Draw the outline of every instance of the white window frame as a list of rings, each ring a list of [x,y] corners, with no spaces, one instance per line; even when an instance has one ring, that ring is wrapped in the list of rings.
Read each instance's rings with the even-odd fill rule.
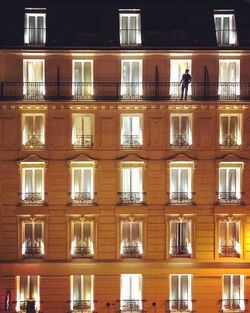
[[[237,45],[237,30],[235,18],[235,14],[233,13],[216,13],[214,15],[214,20],[216,35],[217,45],[220,46],[233,46]],[[229,18],[230,29],[228,30],[225,30],[223,27],[223,22],[224,18]],[[229,33],[228,35],[229,39],[229,43],[225,43],[223,37],[224,39],[223,34],[226,31],[228,31]],[[217,30],[216,27],[216,18],[220,18],[221,29]],[[217,32],[220,32],[221,38],[221,42],[218,41],[218,37]],[[235,29],[233,29],[233,24],[235,24]]]
[[[44,145],[45,143],[45,135],[46,123],[45,114],[43,113],[27,113],[29,114],[24,113],[23,115],[22,113],[22,145],[26,147],[35,148],[37,147],[35,146],[27,146],[27,143],[25,141],[25,130],[26,132],[25,118],[28,116],[33,118],[33,128],[34,130],[35,121],[35,117],[37,116],[41,116],[43,119],[43,127],[41,135],[41,145]],[[38,148],[40,146],[39,144]]]
[[[190,256],[192,255],[192,235],[193,237],[192,230],[192,220],[184,220],[181,219],[177,220],[170,220],[170,236],[169,245],[170,243],[169,252],[170,256],[171,256],[173,252],[172,253],[171,238],[172,231],[171,233],[172,225],[174,224],[187,223],[188,225],[190,237],[190,241],[188,245],[187,246],[187,250]],[[184,255],[183,257],[185,257]]]
[[[22,301],[27,301],[30,299],[24,299],[24,295],[21,295],[20,289],[21,291],[21,284],[20,286],[21,280],[21,276],[16,276],[16,312],[20,312],[21,311],[20,306]],[[37,297],[33,300],[35,300],[35,307],[36,311],[39,311],[40,309],[40,276],[33,275],[37,277]],[[23,276],[27,278],[27,294],[29,293],[30,287],[30,277],[32,276]]]
[[[236,170],[236,185],[235,187],[236,191],[236,195],[237,199],[241,199],[242,177],[242,172],[243,164],[239,162],[229,163],[225,162],[221,162],[219,165],[219,194],[222,193],[231,192],[229,191],[228,190],[228,174],[230,169]],[[220,182],[221,180],[221,171],[222,169],[226,169],[227,170],[226,179],[225,186],[226,184],[226,191],[221,190]]]
[[[218,95],[226,94],[226,96],[239,96],[240,94],[240,60],[238,59],[219,59],[219,78]],[[236,71],[235,76],[236,77],[234,83],[233,81],[227,82],[222,81],[222,79],[220,76],[220,64],[226,63],[230,63],[228,62],[233,62],[237,65],[235,67]],[[224,83],[231,83],[231,84],[235,83],[235,86],[227,86],[223,87],[220,85]],[[232,89],[233,87],[233,91]]]
[[[24,42],[25,44],[36,45],[41,45],[41,46],[46,44],[46,13],[40,13],[36,12],[38,13],[25,13],[25,27],[24,38]],[[44,23],[43,39],[41,43],[34,43],[30,42],[29,32],[28,31],[30,28],[29,22],[29,18],[30,16],[34,16],[36,18],[35,21],[36,25],[37,23],[37,17],[43,17]],[[39,29],[37,26],[33,29]]]
[[[121,235],[120,246],[120,254],[123,255],[123,250],[124,246],[127,246],[124,244],[123,231],[123,224],[129,224],[130,232],[130,239],[132,236],[132,224],[139,224],[139,228],[140,236],[142,238],[137,238],[142,240],[140,242],[138,239],[138,245],[137,245],[139,252],[140,255],[144,254],[143,253],[143,221],[121,221],[120,227],[121,231],[120,230]],[[132,247],[133,246],[130,241],[128,245]]]
[[[81,286],[80,299],[78,299],[79,301],[84,300],[90,301],[91,305],[91,310],[93,313],[94,309],[94,275],[70,275],[70,297],[71,301],[70,304],[70,308],[73,312],[73,304],[74,298],[73,296],[74,292],[73,287],[74,289],[74,284],[73,279],[74,281],[74,276],[80,276],[81,278]],[[91,287],[90,300],[86,299],[83,299],[83,294],[84,286],[83,279],[84,281],[84,276],[90,276],[91,278]]]
[[[230,234],[229,229],[229,225],[230,223],[234,223],[238,225],[238,231],[239,245],[237,246],[235,246],[235,248],[238,254],[241,255],[241,240],[240,236],[241,232],[241,222],[238,220],[220,220],[219,223],[218,233],[219,243],[219,253],[221,253],[221,249],[222,245],[221,244],[221,240],[220,225],[223,223],[227,224],[226,225],[226,233],[227,237],[226,239],[227,243],[229,240],[229,236]]]
[[[71,162],[71,196],[72,200],[76,199],[74,197],[75,193],[78,193],[75,191],[74,178],[74,172],[77,168],[77,170],[81,170],[81,174],[83,178],[84,175],[84,170],[90,170],[91,172],[91,185],[90,183],[91,190],[90,192],[92,200],[94,196],[94,165],[93,163],[85,162]],[[79,191],[82,192],[88,192],[86,191]]]
[[[39,83],[42,85],[38,87],[39,94],[36,96],[39,96],[40,92],[44,97],[45,93],[45,60],[43,59],[23,59],[23,94],[26,95],[27,95],[28,92],[27,83]],[[26,74],[27,72],[27,67],[28,62],[32,62],[37,63],[41,62],[42,64],[42,69],[43,67],[41,81],[37,82],[34,82],[28,81],[28,78]]]
[[[177,300],[173,298],[172,279],[173,276],[177,276],[178,278],[178,300],[187,300],[188,308],[187,312],[188,311],[192,312],[192,275],[190,274],[170,274],[170,300],[172,301]],[[181,299],[181,279],[182,276],[187,276],[188,278],[188,299]],[[174,311],[172,310],[171,309],[171,302],[170,305],[170,309],[172,313]]]
[[[41,224],[42,226],[42,235],[41,250],[41,254],[44,255],[45,249],[44,244],[45,240],[44,233],[44,222],[42,221],[31,221],[29,222],[22,222],[22,255],[25,256],[25,228],[27,224],[31,224],[32,226],[32,242],[34,242],[35,232],[35,225],[37,224]]]
[[[74,256],[74,250],[75,246],[73,240],[74,242],[74,228],[75,224],[80,224],[81,226],[81,241],[83,237],[83,230],[84,224],[90,224],[90,242],[91,240],[90,247],[90,253],[92,257],[94,254],[94,226],[92,221],[72,221],[71,224],[71,255]]]
[[[74,127],[75,129],[74,122],[74,117],[79,116],[83,119],[86,117],[89,117],[91,121],[91,134],[88,136],[91,136],[90,140],[92,141],[91,144],[93,144],[94,136],[94,116],[93,114],[77,113],[72,113],[72,145],[77,147],[78,146],[79,146],[76,142],[76,139],[74,133]],[[83,128],[81,136],[86,136]],[[93,145],[86,145],[86,147],[90,147]],[[80,146],[82,147],[85,147],[85,145]]]
[[[245,308],[244,295],[245,276],[241,274],[224,274],[222,277],[222,299],[225,300],[235,299],[233,295],[233,277],[236,276],[240,276],[240,299],[237,300],[243,300],[241,301],[240,302],[240,308],[239,312],[244,312]],[[224,294],[224,288],[225,290],[224,281],[224,277],[226,276],[230,276],[230,299],[225,299]],[[235,310],[234,309],[230,310],[224,310],[224,307],[222,302],[222,309],[223,311],[235,312]]]
[[[192,59],[171,59],[170,62],[170,96],[174,96],[180,98],[181,96],[181,87],[180,82],[182,78],[182,76],[185,72],[186,68],[187,69],[189,70],[189,74],[192,75]],[[174,81],[177,79],[173,79],[172,75],[173,73],[173,68],[175,63],[181,63],[183,62],[187,63],[187,66],[181,75],[178,79],[178,81]],[[187,95],[190,96],[192,95],[192,84],[189,84],[188,89]]]
[[[120,45],[123,46],[130,46],[141,45],[141,14],[139,13],[134,13],[130,12],[132,13],[119,13],[119,20],[120,38]],[[129,26],[130,26],[130,19],[132,17],[136,17],[136,27],[135,32],[136,30],[135,42],[130,43],[130,38],[131,34],[130,33],[132,29],[129,27],[127,30],[127,32],[128,38],[126,43],[123,37],[122,20],[123,17],[127,17]]]
[[[143,114],[139,114],[141,113],[137,114],[121,114],[121,118],[120,123],[121,123],[120,132],[120,142],[121,146],[124,146],[123,141],[122,135],[123,137],[124,135],[122,133],[123,118],[126,117],[130,117],[130,136],[135,136],[135,134],[133,134],[133,128],[132,121],[132,117],[139,117],[139,119],[141,127],[140,132],[141,130],[141,134],[138,135],[138,147],[139,145],[142,146],[143,144]],[[133,144],[132,147],[133,149]]]
[[[133,192],[137,192],[142,193],[143,191],[143,165],[139,165],[138,163],[138,166],[122,166],[121,169],[121,178],[120,176],[121,182],[121,192],[128,192],[132,193]],[[133,173],[132,175],[133,169],[140,169],[141,173],[141,190],[133,191],[133,182],[132,184],[133,178]],[[123,170],[125,169],[129,169],[130,171],[130,191],[124,191],[123,180]]]
[[[90,63],[91,65],[91,81],[90,83],[91,85],[89,89],[90,91],[90,95],[93,96],[94,94],[94,90],[93,86],[94,82],[94,74],[93,69],[94,71],[94,67],[93,63],[94,63],[92,59],[76,59],[72,60],[72,95],[75,96],[77,95],[75,88],[75,84],[77,83],[75,80],[75,63],[80,62],[81,64],[82,69],[85,69],[84,68],[84,63]],[[82,70],[83,76],[83,80],[82,82],[84,85],[85,81],[85,77],[84,79],[85,74],[84,70]],[[84,96],[84,90],[82,93],[82,96]],[[81,87],[84,88],[84,86]]]
[[[41,195],[41,201],[44,201],[45,197],[45,167],[44,163],[37,162],[33,162],[34,166],[29,166],[32,164],[27,164],[23,163],[21,164],[22,168],[21,167],[22,175],[21,179],[22,183],[22,200],[25,201],[25,197],[26,193],[25,188],[25,171],[28,170],[32,170],[32,181],[34,181],[35,174],[35,170],[41,170],[42,172],[42,185],[41,190],[42,188]],[[34,191],[32,191],[32,193],[37,193]],[[38,166],[35,165],[36,163]]]
[[[178,114],[174,113],[171,113],[170,116],[170,143],[172,146],[174,142],[173,137],[174,136],[173,131],[173,122],[172,118],[174,117],[178,117],[179,119],[179,135],[181,135],[181,117],[188,117],[189,121],[189,131],[188,142],[188,146],[191,146],[192,144],[192,113],[186,113],[188,114],[182,113]]]
[[[173,169],[176,170],[177,168],[178,172],[178,182],[180,182],[180,174],[181,170],[187,169],[188,171],[188,196],[190,200],[192,197],[192,193],[193,185],[192,187],[193,171],[193,162],[171,162],[170,165],[170,178],[169,176],[170,184],[170,193],[176,192],[173,190],[172,182],[171,181],[172,173],[171,173]],[[178,187],[178,191],[177,192],[182,192],[184,191],[180,191]]]
[[[229,114],[223,113],[221,114],[220,115],[220,136],[219,141],[220,145],[223,145],[223,141],[222,126],[222,119],[223,117],[227,117],[228,121],[228,125],[230,125],[230,123],[229,121],[231,117],[237,117],[238,128],[236,142],[238,147],[239,146],[242,144],[242,114]],[[226,147],[228,147],[227,145]]]
[[[127,310],[123,310],[122,303],[123,301],[130,300],[139,300],[138,306],[139,304],[139,309],[142,310],[142,275],[140,274],[121,274],[120,279],[120,298],[121,302],[120,304],[120,308],[123,312]],[[133,293],[132,282],[134,277],[135,279],[137,276],[139,288],[137,294]],[[124,282],[123,283],[123,278],[125,278],[125,275],[129,280],[129,286],[123,286]],[[126,287],[126,290],[129,290],[129,299],[125,298],[123,292]]]
[[[142,82],[143,78],[143,60],[139,59],[125,59],[121,60],[121,96],[127,98],[125,97],[136,96],[142,96],[143,94]],[[130,87],[126,87],[126,84],[133,84],[132,79],[132,75],[131,64],[137,62],[139,63],[139,81],[137,82],[139,86],[138,87],[138,94],[130,91],[128,92],[125,90]],[[123,64],[127,62],[128,63],[130,63],[130,76],[129,81],[124,81],[123,78]]]

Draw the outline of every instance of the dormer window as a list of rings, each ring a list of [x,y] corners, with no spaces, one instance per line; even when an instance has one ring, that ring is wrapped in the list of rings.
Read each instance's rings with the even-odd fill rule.
[[[46,42],[46,16],[45,9],[36,9],[28,8],[30,9],[26,9],[25,18],[24,40],[24,43],[28,45],[44,45]]]
[[[121,46],[134,46],[141,45],[141,22],[140,13],[136,10],[126,11],[120,10],[120,42]]]
[[[231,11],[222,11],[220,10],[215,12],[214,17],[216,35],[217,41],[217,45],[220,46],[233,46],[237,45],[237,32],[236,28],[235,15],[233,10]]]

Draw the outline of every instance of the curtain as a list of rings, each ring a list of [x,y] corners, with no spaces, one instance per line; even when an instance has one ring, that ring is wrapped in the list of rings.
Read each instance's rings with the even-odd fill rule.
[[[228,17],[224,17],[223,20],[223,27],[222,25],[223,33],[223,41],[222,43],[226,45],[230,44],[229,43],[229,34],[232,30],[230,28],[230,18]]]
[[[90,168],[86,168],[84,169],[83,170],[83,192],[93,193],[93,184],[92,169]]]
[[[179,276],[177,275],[171,275],[171,291],[170,296],[171,294],[171,300],[178,300],[179,298],[178,293],[179,295],[178,284],[178,280]]]
[[[83,277],[82,275],[83,283],[83,289],[82,293],[81,297],[82,295],[82,300],[92,300],[92,291],[91,276],[89,275],[84,275]]]
[[[131,168],[122,168],[122,192],[129,192],[133,191],[130,189],[132,189],[131,182],[132,171]]]
[[[226,300],[231,299],[230,291],[231,283],[231,275],[224,275],[223,284],[223,299]]]
[[[229,126],[228,128],[229,121],[229,117],[227,116],[222,116],[221,119],[221,129],[220,127],[221,131],[221,138],[220,143],[223,144],[227,145],[228,144],[227,139],[227,137],[229,133]]]
[[[132,134],[132,127],[131,116],[122,116],[121,121],[122,125],[121,126],[121,144],[123,145],[127,145],[125,144],[129,143],[129,138]]]
[[[179,169],[175,168],[172,168],[170,172],[170,193],[174,193],[179,191],[178,184],[178,179],[179,181],[178,177]]]
[[[132,135],[135,136],[136,136],[136,141],[138,141],[141,145],[142,143],[142,127],[141,123],[142,125],[141,117],[139,116],[132,116]]]
[[[240,275],[233,275],[233,286],[232,295],[233,299],[241,299],[241,294],[240,290],[241,292],[240,283]]]
[[[82,137],[80,136],[84,135],[83,130],[83,120],[82,115],[77,114],[73,114],[72,117],[72,121],[73,125],[72,130],[72,144],[77,144],[81,143],[81,139],[78,137]]]
[[[20,276],[20,301],[25,301],[29,298],[28,289],[28,277],[26,276]]]
[[[227,191],[226,186],[227,170],[223,168],[221,168],[219,174],[220,172],[219,179],[219,192],[222,193],[226,192]]]
[[[39,299],[38,286],[38,277],[36,276],[30,276],[30,293],[29,297],[32,299],[38,300]]]
[[[30,224],[26,223],[28,224],[25,224],[25,229],[24,233],[25,232],[24,236],[25,238],[24,237],[25,241],[25,247],[32,247],[33,243],[32,228],[32,224],[28,223]]]
[[[43,237],[42,230],[42,224],[40,223],[36,223],[35,225],[34,223],[35,233],[34,231],[34,236],[36,247],[37,247],[41,248],[42,246]]]
[[[123,249],[125,246],[129,246],[131,244],[130,239],[130,223],[128,222],[121,222],[121,254],[123,253]]]
[[[82,185],[83,179],[83,173],[81,168],[73,168],[73,188],[72,192],[75,193],[83,192],[83,183]]]
[[[189,292],[188,288],[189,290],[188,281],[188,275],[181,275],[180,278],[181,289],[180,292],[180,300],[189,300]]]
[[[89,223],[84,223],[82,224],[83,230],[83,237],[82,235],[83,241],[83,245],[87,247],[91,247],[91,224]]]
[[[140,192],[141,194],[142,190],[142,168],[133,168],[131,169],[132,173],[132,181],[131,192]]]
[[[131,225],[132,230],[131,233],[131,245],[134,246],[138,246],[141,241],[141,223],[139,222],[132,222]]]
[[[78,61],[74,62],[74,82],[77,83],[82,83],[83,81],[83,68],[82,64],[83,65],[81,61]]]
[[[130,280],[130,298],[128,299],[135,300],[141,300],[142,296],[141,295],[141,275],[137,274],[132,274]]]
[[[190,137],[191,133],[189,117],[187,116],[182,116],[181,119],[181,134],[183,138],[186,141],[184,142],[190,143]]]
[[[92,134],[92,117],[87,115],[83,116],[83,134],[86,136],[91,136]]]
[[[225,222],[219,222],[219,251],[221,254],[222,250],[221,248],[227,246],[227,223]]]
[[[228,192],[235,193],[236,191],[236,169],[228,169]]]
[[[75,252],[75,248],[77,247],[81,247],[81,223],[73,223],[73,234],[72,249],[71,253],[74,254]]]
[[[34,174],[35,182],[34,180],[35,188],[35,192],[38,193],[42,194],[43,192],[43,170],[41,169],[34,169]]]
[[[34,16],[29,16],[28,19],[28,30],[27,30],[29,34],[28,39],[29,37],[28,43],[36,43],[36,17]]]
[[[172,116],[171,119],[171,144],[176,144],[178,143],[179,129],[179,117],[177,116]]]
[[[186,193],[190,192],[189,188],[188,179],[188,169],[180,169],[180,175],[179,190],[180,192],[184,192]]]
[[[40,44],[44,44],[45,42],[45,20],[44,16],[37,16],[37,38],[36,42],[39,44],[40,42]]]
[[[238,131],[238,117],[236,116],[231,116],[230,119],[230,134],[233,140],[233,142],[237,143]]]
[[[170,224],[170,255],[174,253],[175,249],[176,246],[177,248],[177,227],[178,223],[176,222],[171,221]]]
[[[91,62],[84,62],[84,87],[83,92],[84,96],[90,96],[92,93],[92,69]]]
[[[137,62],[131,62],[131,78],[130,83],[133,83],[131,87],[130,94],[133,95],[137,95],[141,94],[140,89],[141,91],[141,87],[140,84],[139,84],[141,80],[140,75],[140,66],[139,62],[135,61]]]
[[[130,279],[131,275],[127,274],[122,274],[121,277],[121,289],[120,299],[123,300],[127,300],[131,299],[131,288]]]
[[[43,137],[44,131],[44,121],[43,116],[36,116],[34,117],[35,121],[35,127],[34,132],[37,137],[38,135],[38,139],[40,140],[43,139],[42,143],[43,141],[44,143],[44,135]]]
[[[231,18],[231,30],[229,36],[229,43],[232,44],[237,44],[237,35],[236,28],[235,15],[232,15]]]
[[[33,185],[33,171],[30,169],[24,169],[25,182],[24,191],[25,195],[26,193],[30,193],[34,192]]]
[[[73,299],[71,300],[76,301],[81,300],[81,276],[79,275],[74,275],[73,278]]]
[[[32,138],[33,132],[33,117],[31,116],[25,116],[24,122],[23,137],[24,139],[23,144],[28,144],[29,140]]]
[[[215,17],[215,25],[217,40],[218,45],[221,45],[222,41],[221,35],[222,31],[222,25],[221,27],[222,19],[221,17]]]

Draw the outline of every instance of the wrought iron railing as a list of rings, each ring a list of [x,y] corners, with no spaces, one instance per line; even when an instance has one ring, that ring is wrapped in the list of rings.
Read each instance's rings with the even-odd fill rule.
[[[121,144],[122,148],[126,149],[129,148],[141,148],[142,146],[142,136],[138,135],[125,135],[121,136]]]
[[[44,198],[46,193],[44,192],[26,192],[24,193],[20,193],[21,197],[21,205],[44,205],[46,204]]]
[[[46,32],[46,28],[37,27],[33,28],[32,27],[28,28],[24,28],[26,43],[28,45],[43,45],[45,44]]]
[[[222,257],[240,257],[240,253],[237,250],[236,246],[234,245],[232,246],[220,246],[219,249],[219,256]]]
[[[235,29],[216,29],[216,34],[217,42],[218,46],[235,46],[238,44],[237,39],[237,30]]]
[[[179,82],[136,82],[132,83],[126,82],[83,82],[79,83],[65,82],[0,82],[0,101],[13,100],[71,100],[75,101],[92,100],[116,101],[121,100],[129,100],[133,101],[140,100],[180,100],[181,96],[181,87]],[[195,101],[205,100],[208,101],[224,100],[229,101],[246,100],[250,100],[250,82],[191,82],[189,86],[189,99]]]
[[[91,252],[91,248],[87,246],[77,246],[73,248],[75,249],[74,250],[73,253],[74,251],[73,257],[80,258],[92,258],[93,256]]]
[[[134,29],[128,28],[130,29],[120,29],[120,42],[121,46],[137,46],[141,45],[141,29]]]
[[[37,246],[33,245],[34,246],[26,246],[24,250],[24,257],[35,258],[44,256],[43,255],[42,247],[41,246]]]
[[[246,306],[248,302],[248,299],[222,299],[218,301],[218,303],[220,308],[220,312],[246,312]]]
[[[41,301],[39,301],[31,299],[32,300],[22,301],[14,301],[14,304],[18,305],[19,309],[19,312],[39,312],[41,311],[36,308],[41,306],[39,305],[43,302]]]
[[[181,299],[183,300],[167,300],[166,303],[166,312],[194,312],[194,302],[195,304],[196,300],[185,300]]]
[[[241,197],[242,193],[240,192],[218,192],[218,203],[221,204],[240,204],[241,202]]]
[[[73,144],[73,148],[92,148],[93,146],[93,136],[91,135],[76,135],[72,137]]]
[[[118,311],[127,312],[144,312],[144,305],[146,301],[144,300],[118,300],[120,310]]]
[[[41,135],[27,135],[26,137],[26,141],[23,146],[26,148],[42,148],[44,145],[43,140],[43,136]]]
[[[124,258],[141,258],[142,256],[140,246],[130,245],[132,246],[122,246],[122,251],[121,256]]]
[[[169,204],[184,204],[189,205],[194,204],[194,202],[193,195],[196,193],[192,192],[168,192],[169,200]]]
[[[96,192],[71,192],[71,204],[74,205],[94,205],[96,202]]]
[[[119,199],[119,203],[120,205],[133,204],[145,204],[144,200],[146,193],[147,192],[118,192]]]
[[[66,301],[70,304],[70,311],[83,312],[90,312],[95,310],[93,310],[94,306],[94,303],[98,302],[94,300],[68,300],[70,301]]]
[[[190,253],[188,248],[185,244],[185,246],[170,246],[170,256],[173,257],[191,257],[191,253]]]
[[[221,141],[221,142],[220,146],[223,147],[228,147],[233,148],[231,147],[236,147],[238,146],[237,139],[234,135],[229,134],[227,135],[222,136]]]
[[[189,147],[191,146],[189,142],[189,136],[184,134],[180,135],[175,135],[171,136],[171,146],[178,147]]]

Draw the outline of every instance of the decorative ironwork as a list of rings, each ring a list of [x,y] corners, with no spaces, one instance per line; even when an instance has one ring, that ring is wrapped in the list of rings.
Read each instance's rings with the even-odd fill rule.
[[[132,204],[144,204],[144,198],[146,194],[145,192],[118,192],[119,198],[119,202],[121,205]]]
[[[27,310],[30,308],[31,311],[31,308],[33,313],[34,309],[35,309],[36,312],[40,312],[41,311],[36,309],[36,308],[41,302],[42,301],[38,301],[34,299],[29,299],[31,300],[23,301],[17,301],[19,302],[15,301],[14,303],[19,303],[20,307],[20,311],[25,312],[31,312]]]
[[[94,83],[92,82],[74,82],[73,84],[72,82],[73,98],[73,99],[84,100],[89,100],[93,99],[93,89]]]
[[[167,300],[166,303],[166,312],[175,312],[173,311],[182,312],[194,312],[193,307],[194,309],[194,306],[195,300],[185,300],[181,299],[183,300]]]
[[[223,147],[236,147],[238,146],[237,142],[237,138],[233,135],[229,134],[229,135],[222,136],[222,143],[220,145]]]
[[[123,246],[122,249],[122,255],[120,255],[124,258],[141,258],[142,256],[140,249],[140,247],[138,246]]]
[[[24,257],[34,258],[39,257],[43,257],[42,250],[41,246],[37,246],[33,245],[34,246],[26,246],[24,252]]]
[[[184,204],[189,205],[194,204],[193,195],[196,193],[192,192],[170,192],[168,193],[169,197],[169,204]]]
[[[29,192],[25,193],[22,193],[21,196],[21,204],[24,205],[43,205],[45,204],[44,197],[45,193],[43,192]]]
[[[240,204],[241,202],[241,197],[239,196],[243,193],[237,192],[219,192],[218,195],[218,203],[221,204]]]
[[[91,248],[87,246],[77,246],[79,247],[74,247],[74,253],[73,257],[82,258],[91,258],[92,256],[91,252]]]
[[[188,135],[183,134],[181,135],[174,135],[171,137],[172,141],[171,146],[178,147],[190,147],[191,145],[189,143],[189,139]]]
[[[31,100],[42,100],[44,99],[45,87],[45,83],[43,82],[24,82],[23,85],[24,91],[23,89],[24,99]]]
[[[67,302],[71,304],[70,305],[71,311],[84,312],[88,312],[92,311],[93,305],[93,304],[97,302],[98,301],[92,300],[72,300]]]
[[[71,192],[72,204],[75,205],[94,205],[96,202],[96,192],[73,192],[72,194]]]
[[[143,312],[144,310],[144,306],[145,300],[119,300],[120,310],[121,311],[125,312],[130,311],[130,312],[134,311],[139,312]]]
[[[76,148],[92,148],[93,144],[93,136],[91,135],[75,135],[73,138],[73,147]]]
[[[142,146],[142,137],[138,135],[123,135],[125,136],[121,136],[122,148],[141,148]]]
[[[219,255],[221,257],[240,257],[240,253],[237,251],[236,246],[220,246],[219,249],[220,250]]]
[[[43,136],[41,135],[28,135],[27,138],[27,140],[24,145],[26,147],[32,148],[33,147],[42,147],[44,145],[42,141]]]
[[[220,299],[218,303],[220,307],[220,312],[229,312],[227,311],[232,312],[246,312],[246,306],[248,302],[248,300],[246,299]]]
[[[191,253],[188,251],[188,247],[186,246],[170,246],[170,256],[173,257],[191,257]]]

